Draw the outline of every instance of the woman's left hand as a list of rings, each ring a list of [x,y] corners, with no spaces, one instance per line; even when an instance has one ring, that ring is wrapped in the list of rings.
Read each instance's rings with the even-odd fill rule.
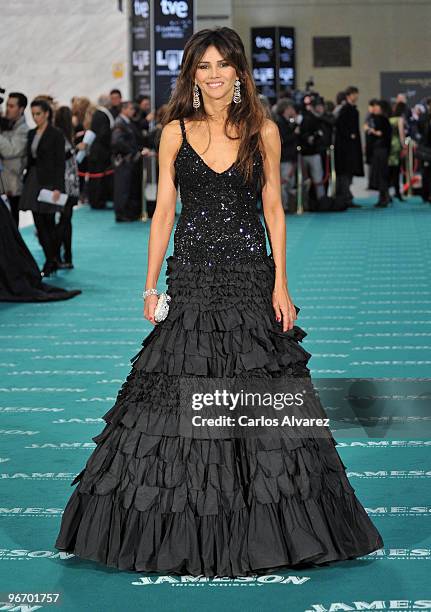
[[[293,328],[294,322],[297,318],[297,315],[295,307],[289,295],[286,285],[276,286],[274,288],[272,295],[272,301],[277,321],[282,321],[283,331],[287,331]]]
[[[53,193],[52,199],[55,204],[59,199],[61,194],[62,193],[58,190],[54,190]]]

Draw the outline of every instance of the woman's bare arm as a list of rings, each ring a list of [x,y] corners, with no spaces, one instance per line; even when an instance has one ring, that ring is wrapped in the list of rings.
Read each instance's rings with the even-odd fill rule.
[[[174,183],[175,179],[175,172],[174,163],[182,138],[181,132],[178,120],[174,120],[163,127],[159,144],[158,161],[159,172],[156,207],[152,218],[148,248],[147,277],[146,275],[145,289],[156,288],[161,269],[169,243],[171,234],[175,221],[175,214],[177,195],[177,190]],[[157,296],[149,296],[145,301],[145,316],[154,324],[154,312],[157,302]]]
[[[285,215],[282,204],[281,193],[280,165],[281,151],[281,144],[279,132],[277,125],[271,119],[266,119],[261,134],[265,149],[266,157],[264,164],[264,170],[266,183],[262,190],[262,198],[263,210],[276,269],[276,283],[287,284],[286,263],[286,228]]]
[[[266,119],[261,133],[266,155],[264,162],[265,184],[262,190],[262,198],[263,210],[269,239],[275,265],[275,280],[272,298],[276,319],[282,322],[283,331],[291,330],[297,317],[295,307],[289,295],[287,284],[286,259],[286,228],[285,215],[282,204],[281,193],[280,161],[281,157],[281,142],[278,127],[271,119]]]

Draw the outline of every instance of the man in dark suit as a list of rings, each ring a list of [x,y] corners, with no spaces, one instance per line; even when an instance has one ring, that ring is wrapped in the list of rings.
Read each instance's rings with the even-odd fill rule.
[[[141,166],[139,162],[141,158],[139,133],[132,119],[135,113],[135,105],[128,101],[122,103],[121,114],[116,118],[112,134],[112,141],[111,146],[114,159],[114,209],[117,222],[139,220],[141,212],[141,176],[139,170]]]
[[[110,92],[110,104],[109,109],[115,120],[117,118],[121,111],[122,99],[122,95],[120,89],[112,89]]]
[[[345,94],[345,101],[341,106],[336,116],[335,125],[335,154],[336,186],[337,196],[342,199],[348,207],[361,207],[353,203],[353,195],[350,190],[351,185],[353,180],[353,176],[364,176],[363,158],[360,134],[359,119],[359,113],[356,106],[358,98],[359,92],[357,88],[352,86],[346,89]]]
[[[387,207],[390,201],[389,190],[389,172],[388,161],[391,147],[392,135],[392,128],[388,118],[390,111],[390,105],[384,99],[376,102],[374,107],[373,126],[368,128],[368,135],[370,140],[371,156],[371,166],[370,183],[377,186],[379,193],[379,199],[375,206],[379,208],[383,207]]]
[[[307,175],[312,179],[314,190],[317,200],[321,200],[326,194],[326,189],[323,181],[324,175],[322,162],[321,151],[324,133],[323,133],[321,120],[316,111],[316,96],[311,94],[306,94],[303,99],[303,109],[301,115],[302,119],[300,124],[299,135],[299,143],[301,147],[302,157],[302,164]]]
[[[113,171],[111,165],[111,130],[114,124],[114,118],[108,108],[109,100],[106,96],[99,97],[99,105],[93,115],[90,129],[95,133],[96,137],[90,148],[88,155],[88,166],[89,178],[88,187],[89,205],[94,209],[105,209],[107,200],[112,200],[112,177]]]

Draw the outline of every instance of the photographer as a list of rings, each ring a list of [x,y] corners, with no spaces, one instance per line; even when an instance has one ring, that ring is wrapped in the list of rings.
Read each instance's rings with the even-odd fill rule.
[[[0,156],[3,167],[1,173],[2,185],[8,197],[11,207],[12,216],[17,226],[19,225],[19,200],[22,192],[23,180],[23,172],[26,165],[27,137],[29,129],[24,115],[24,111],[27,105],[27,98],[23,93],[10,92],[6,106],[6,118],[9,129],[0,131]]]
[[[298,116],[293,101],[286,98],[281,98],[276,106],[275,113],[275,120],[279,130],[281,142],[281,162],[280,166],[281,178],[282,203],[286,213],[288,209],[289,191],[295,187],[296,177],[297,155],[298,133],[299,135]]]

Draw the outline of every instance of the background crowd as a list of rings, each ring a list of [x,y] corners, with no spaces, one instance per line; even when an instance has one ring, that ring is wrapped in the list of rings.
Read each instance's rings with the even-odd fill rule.
[[[0,192],[18,229],[20,210],[32,210],[38,238],[45,256],[41,276],[49,276],[59,268],[72,268],[72,212],[78,202],[86,203],[93,209],[106,209],[112,201],[116,222],[131,222],[153,216],[156,194],[144,189],[157,183],[157,153],[164,107],[152,110],[149,96],[141,96],[135,101],[124,101],[119,89],[113,89],[109,95],[102,95],[95,105],[87,97],[74,97],[69,106],[59,106],[51,96],[40,95],[29,104],[35,127],[30,129],[24,114],[29,102],[23,93],[10,92],[0,119]],[[392,104],[385,100],[373,99],[369,101],[368,112],[361,124],[357,107],[359,91],[352,85],[336,95],[335,101],[325,100],[315,91],[286,90],[273,106],[261,95],[268,116],[278,124],[282,145],[280,169],[283,207],[287,214],[296,212],[299,187],[307,200],[314,203],[308,210],[339,210],[360,206],[354,202],[351,188],[353,177],[365,176],[365,163],[368,167],[368,189],[378,190],[379,196],[375,206],[381,208],[388,206],[394,197],[404,200],[408,140],[414,143],[421,181],[421,194],[424,202],[430,202],[431,168],[431,98],[410,108],[404,95],[400,94]],[[52,201],[40,201],[41,188],[52,191]],[[336,172],[336,190],[332,193],[329,185]],[[61,203],[61,194],[67,194],[66,204]]]

